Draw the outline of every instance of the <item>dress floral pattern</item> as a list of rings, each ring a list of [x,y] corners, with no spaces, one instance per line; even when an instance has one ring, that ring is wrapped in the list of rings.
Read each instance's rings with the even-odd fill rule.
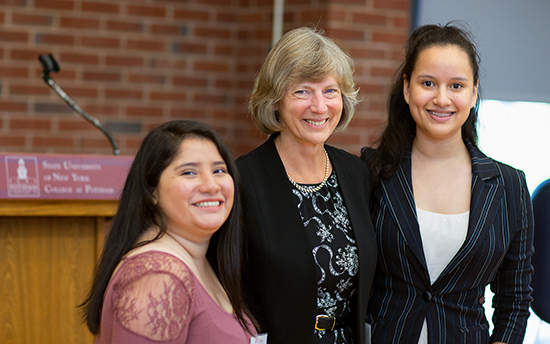
[[[354,235],[343,198],[340,191],[336,174],[333,172],[324,186],[318,192],[305,192],[293,187],[293,191],[309,242],[312,248],[312,253],[317,269],[318,284],[317,291],[317,313],[337,317],[350,317],[354,313],[352,309],[356,292],[358,267],[358,259],[357,248]],[[355,338],[349,326],[329,331],[315,330],[314,343],[328,343],[332,344],[353,343]],[[311,186],[307,185],[300,185],[306,188]]]
[[[123,327],[146,338],[160,342],[176,340],[186,325],[190,320],[189,315],[195,294],[195,287],[192,273],[183,263],[173,256],[159,252],[152,251],[141,254],[125,260],[114,286],[113,302],[115,315]]]
[[[226,311],[213,299],[187,265],[179,258],[167,252],[150,250],[124,258],[105,291],[101,320],[101,329],[95,344],[120,343],[145,344],[202,344],[206,343],[247,344],[251,342],[251,334],[246,331],[234,314]],[[253,335],[257,333],[246,316],[244,316]]]

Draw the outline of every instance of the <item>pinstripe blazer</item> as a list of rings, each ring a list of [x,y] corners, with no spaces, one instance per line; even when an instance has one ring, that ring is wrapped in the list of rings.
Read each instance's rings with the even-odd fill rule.
[[[525,332],[531,298],[530,282],[533,271],[531,260],[533,252],[533,218],[531,202],[523,172],[489,158],[471,144],[467,143],[472,160],[472,182],[469,223],[465,242],[435,282],[431,285],[423,251],[412,188],[410,151],[392,178],[382,180],[373,192],[371,211],[377,237],[379,259],[368,310],[367,320],[372,325],[372,343],[417,343],[425,318],[428,326],[428,343],[489,343],[493,341],[501,341],[507,343],[522,343]],[[493,321],[495,327],[491,337],[483,306],[485,285],[490,285],[495,295],[493,299],[494,312]],[[368,148],[362,151],[362,158],[366,161],[372,150]]]

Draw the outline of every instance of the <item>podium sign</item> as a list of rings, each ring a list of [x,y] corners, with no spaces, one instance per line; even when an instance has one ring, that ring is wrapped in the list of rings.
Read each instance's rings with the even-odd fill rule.
[[[130,167],[134,157],[126,156],[72,155],[46,154],[0,154],[0,199],[40,199],[63,200],[118,200]]]

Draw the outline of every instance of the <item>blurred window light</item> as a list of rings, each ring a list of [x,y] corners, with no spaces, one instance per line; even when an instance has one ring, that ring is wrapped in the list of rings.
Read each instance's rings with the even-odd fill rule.
[[[539,184],[550,177],[550,104],[546,103],[526,102],[514,102],[491,100],[484,100],[481,104],[479,114],[479,147],[485,154],[494,159],[522,170],[526,173],[527,183],[531,194]]]

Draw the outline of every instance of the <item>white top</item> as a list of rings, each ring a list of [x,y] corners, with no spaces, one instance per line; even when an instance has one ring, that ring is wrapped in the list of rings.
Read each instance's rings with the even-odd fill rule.
[[[418,220],[426,262],[430,278],[430,283],[433,284],[464,243],[467,233],[469,218],[469,211],[461,214],[442,214],[425,211],[416,207]],[[418,344],[427,344],[427,325],[425,319]]]

